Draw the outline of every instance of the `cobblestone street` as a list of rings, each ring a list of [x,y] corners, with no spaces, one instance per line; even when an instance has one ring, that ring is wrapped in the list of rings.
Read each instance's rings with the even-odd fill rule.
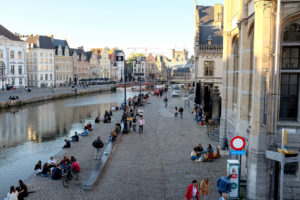
[[[34,180],[33,184],[28,187],[31,192],[33,190],[37,192],[29,195],[28,199],[103,199],[108,200],[113,199],[127,200],[139,199],[137,200],[151,199],[155,200],[162,199],[183,199],[188,185],[194,179],[200,181],[207,176],[210,180],[210,186],[211,190],[209,199],[217,199],[218,196],[216,186],[216,182],[219,177],[226,174],[226,155],[220,155],[223,157],[212,162],[194,162],[189,159],[190,152],[194,146],[201,143],[205,149],[209,143],[214,147],[218,144],[210,140],[206,134],[205,128],[198,125],[193,118],[194,117],[191,113],[192,108],[185,108],[183,119],[173,117],[173,110],[175,106],[183,106],[183,100],[179,98],[169,98],[169,103],[168,108],[164,108],[163,98],[151,97],[149,103],[144,106],[144,118],[146,123],[142,134],[135,134],[131,133],[123,136],[103,174],[92,191],[83,191],[80,186],[89,174],[85,171],[93,167],[92,152],[91,142],[97,134],[108,135],[108,131],[114,126],[114,123],[107,125],[102,124],[92,133],[92,137],[82,139],[78,145],[71,149],[72,152],[81,151],[76,153],[80,165],[83,166],[80,175],[80,181],[71,183],[71,186],[67,189],[63,188],[61,181],[55,181],[39,177]]]

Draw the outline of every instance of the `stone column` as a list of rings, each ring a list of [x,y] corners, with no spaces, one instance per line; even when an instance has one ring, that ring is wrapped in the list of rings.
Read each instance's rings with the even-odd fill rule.
[[[220,127],[219,144],[222,150],[223,149],[227,146],[225,146],[227,138],[227,119],[229,110],[232,110],[232,89],[230,89],[230,86],[232,86],[232,75],[230,71],[232,67],[230,67],[230,58],[231,52],[232,38],[230,34],[231,28],[231,22],[230,11],[229,0],[224,0],[224,21],[223,42],[223,78],[222,83],[223,81],[223,86],[221,89],[223,90],[222,95],[222,107],[221,114]]]
[[[272,63],[271,49],[272,37],[272,31],[271,25],[273,22],[272,5],[272,1],[264,0],[256,0],[254,3],[255,8],[254,47],[254,55],[255,61],[254,65],[253,82],[252,112],[251,131],[249,138],[248,156],[249,156],[247,188],[247,199],[252,200],[263,200],[268,199],[270,182],[270,178],[268,166],[268,161],[265,156],[265,151],[267,147],[266,143],[268,138],[266,134],[266,129],[263,123],[264,95],[265,68],[271,67]]]
[[[215,86],[213,93],[212,108],[212,118],[213,122],[219,124],[220,122],[220,115],[221,109],[220,111],[221,104],[220,106],[221,102],[220,93],[218,86]]]

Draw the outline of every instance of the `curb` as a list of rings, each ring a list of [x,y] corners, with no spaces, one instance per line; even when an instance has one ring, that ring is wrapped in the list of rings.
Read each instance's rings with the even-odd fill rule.
[[[121,132],[120,134],[115,142],[109,142],[104,151],[99,162],[97,163],[96,167],[92,172],[90,176],[86,182],[82,185],[82,189],[85,190],[92,190],[93,187],[98,179],[103,173],[107,164],[120,141],[123,135]]]
[[[98,92],[111,91],[115,90],[115,86],[111,86],[107,88],[105,88],[93,89],[85,91],[80,91],[76,94],[73,92],[68,92],[60,94],[47,95],[47,96],[34,97],[29,99],[25,99],[10,101],[4,101],[0,102],[0,110],[3,109],[7,108],[20,106],[24,105],[29,104],[40,102],[65,98],[77,96],[77,95],[80,96],[84,95]]]

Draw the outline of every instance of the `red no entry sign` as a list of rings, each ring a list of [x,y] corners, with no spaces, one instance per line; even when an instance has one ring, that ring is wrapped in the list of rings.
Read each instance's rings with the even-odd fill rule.
[[[244,138],[240,136],[238,136],[234,137],[231,141],[231,147],[235,150],[242,150],[245,146],[246,143]]]

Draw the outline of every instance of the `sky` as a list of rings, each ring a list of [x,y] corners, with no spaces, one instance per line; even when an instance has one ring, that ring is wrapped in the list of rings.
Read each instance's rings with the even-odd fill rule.
[[[70,47],[75,48],[83,45],[85,49],[107,47],[111,48],[116,47],[129,51],[145,51],[157,53],[169,54],[171,48],[179,49],[186,48],[192,51],[193,47],[194,33],[194,11],[195,0],[189,0],[120,0],[53,0],[49,1],[41,0],[25,0],[27,1],[14,0],[6,1],[2,0],[1,4],[0,23],[12,32],[16,32],[22,34],[54,35],[55,39],[67,39]],[[198,0],[198,5],[212,5],[216,3],[223,3],[223,0]],[[194,54],[191,51],[189,55]]]

